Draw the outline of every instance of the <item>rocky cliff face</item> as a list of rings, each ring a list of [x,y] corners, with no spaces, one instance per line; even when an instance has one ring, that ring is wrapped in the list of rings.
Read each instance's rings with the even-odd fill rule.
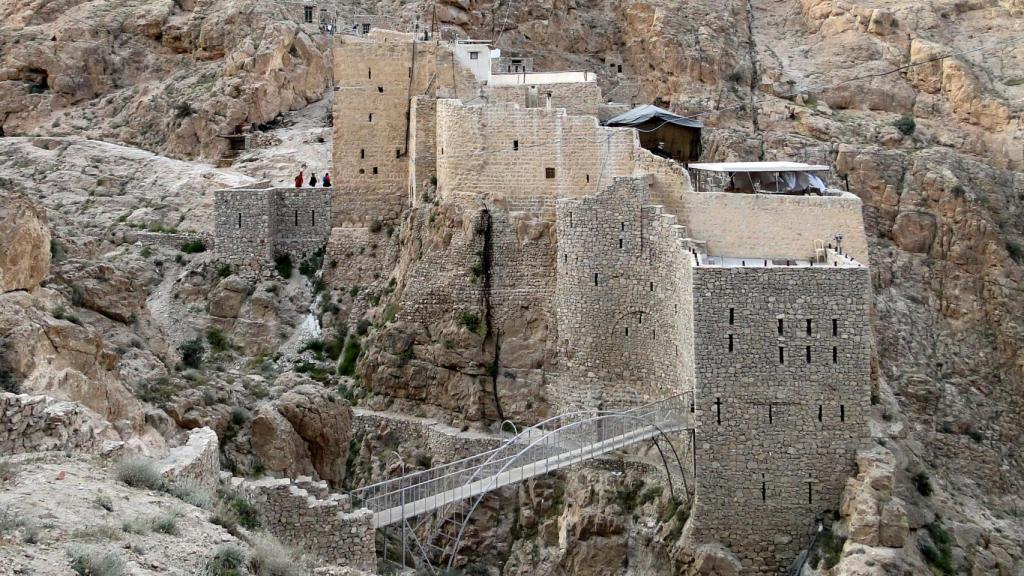
[[[6,2],[0,9],[4,25],[0,30],[0,135],[79,135],[124,143],[176,157],[217,158],[227,147],[227,141],[218,137],[245,123],[262,124],[271,122],[282,112],[297,109],[322,98],[330,83],[329,44],[319,35],[311,36],[285,17],[286,8],[269,1],[187,2],[77,2],[72,6],[44,6],[32,1]]]

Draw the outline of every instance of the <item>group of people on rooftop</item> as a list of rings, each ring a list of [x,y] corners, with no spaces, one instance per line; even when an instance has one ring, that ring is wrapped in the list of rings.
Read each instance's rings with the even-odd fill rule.
[[[300,170],[294,181],[296,188],[302,188],[305,181],[304,171]],[[316,187],[318,183],[317,175],[315,173],[311,173],[308,182],[308,187]],[[324,173],[322,184],[323,187],[332,187],[330,173]]]

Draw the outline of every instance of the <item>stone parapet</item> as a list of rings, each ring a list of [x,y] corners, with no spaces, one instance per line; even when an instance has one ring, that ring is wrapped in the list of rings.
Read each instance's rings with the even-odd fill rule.
[[[158,463],[158,468],[162,476],[175,483],[184,483],[211,491],[215,489],[219,482],[220,467],[218,438],[215,432],[207,427],[191,430],[187,444],[172,449],[168,455]]]
[[[55,451],[70,451],[88,453],[104,452],[119,440],[109,423],[79,403],[59,400],[47,396],[4,393],[0,397],[0,455],[9,455],[32,452]]]
[[[308,256],[323,247],[330,233],[331,219],[331,188],[238,188],[215,191],[215,240],[216,252],[220,257],[241,263],[270,261],[279,254],[285,253],[298,258]]]
[[[222,487],[233,495],[244,500],[254,507],[260,525],[281,541],[315,555],[328,562],[336,563],[367,571],[375,571],[376,559],[374,540],[373,513],[366,509],[352,510],[349,495],[328,494],[326,482],[314,482],[310,478],[250,480],[231,476],[225,473],[221,477]]]

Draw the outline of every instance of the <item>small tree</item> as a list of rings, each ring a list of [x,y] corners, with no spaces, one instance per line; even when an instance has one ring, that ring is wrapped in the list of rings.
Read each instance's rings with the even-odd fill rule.
[[[200,337],[195,338],[182,344],[178,348],[182,358],[182,363],[189,368],[199,368],[202,362],[203,357],[205,353],[205,348]]]
[[[904,135],[909,136],[915,132],[916,128],[916,123],[913,117],[908,115],[903,115],[892,124]]]

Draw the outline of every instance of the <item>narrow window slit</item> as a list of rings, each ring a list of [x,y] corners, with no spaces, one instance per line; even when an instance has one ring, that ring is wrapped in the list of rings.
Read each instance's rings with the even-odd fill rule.
[[[619,249],[622,249],[623,247],[623,240],[624,239],[620,238],[618,240],[618,245]]]
[[[769,423],[773,423],[773,406],[770,402],[767,408],[769,408],[768,412],[769,418]]]
[[[783,319],[779,318],[777,322],[778,323],[778,327],[777,327],[779,336],[784,334],[784,323]]]
[[[734,349],[734,335],[729,333],[728,338],[728,351],[733,353]]]
[[[721,401],[720,397],[716,397],[715,403],[716,407],[717,423],[719,426],[721,423]]]
[[[841,422],[845,422],[845,405],[840,405],[840,418]]]
[[[298,218],[298,209],[294,210],[294,226],[298,226],[299,225]]]
[[[821,422],[823,421],[823,405],[819,405],[818,414],[818,421]]]
[[[812,320],[807,318],[806,323],[806,332],[807,336],[812,334]]]
[[[729,324],[732,325],[734,324],[734,308],[730,308],[729,311]]]
[[[237,224],[238,228],[241,228],[242,221],[242,217],[241,212],[238,212],[237,215]]]
[[[832,319],[832,335],[837,337],[838,333],[838,320],[836,319]]]
[[[598,273],[594,273],[593,278],[594,286],[598,286]]]
[[[806,346],[806,363],[810,364],[811,362],[811,348],[810,346]]]
[[[779,365],[784,364],[785,360],[784,359],[784,347],[781,346],[778,348],[779,352]]]
[[[837,353],[837,347],[833,347],[832,350],[832,360],[833,364],[837,364],[838,360]]]

